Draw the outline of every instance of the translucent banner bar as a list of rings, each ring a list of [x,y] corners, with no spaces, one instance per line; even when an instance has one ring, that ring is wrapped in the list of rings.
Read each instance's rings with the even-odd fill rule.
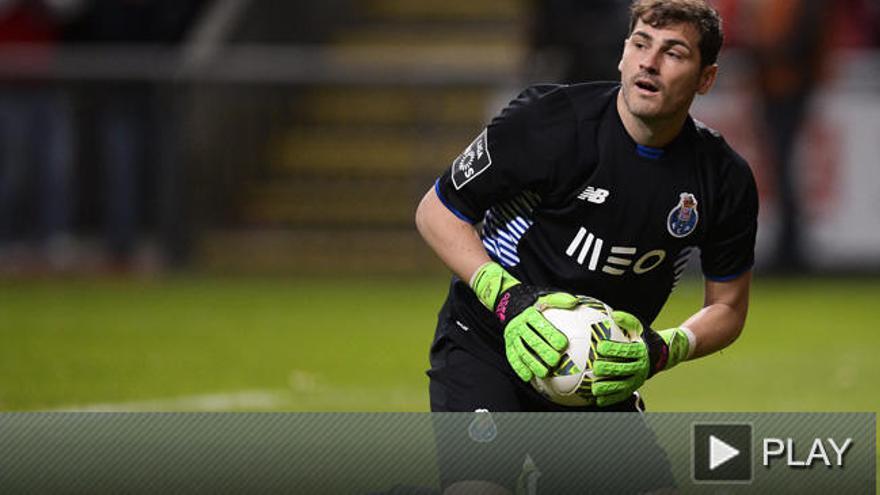
[[[876,482],[876,422],[874,413],[809,414],[533,413],[474,413],[460,414],[346,414],[28,413],[0,413],[0,492],[7,493],[243,493],[377,493],[400,494],[481,493],[551,494],[570,493],[637,493],[671,489],[684,493],[874,493]]]

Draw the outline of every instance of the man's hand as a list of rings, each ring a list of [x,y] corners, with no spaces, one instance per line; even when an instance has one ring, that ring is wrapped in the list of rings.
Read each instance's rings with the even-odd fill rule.
[[[493,312],[504,327],[504,335],[506,356],[512,368],[523,381],[529,381],[535,376],[546,377],[550,368],[558,363],[561,357],[560,351],[564,350],[568,343],[566,337],[541,315],[542,311],[548,308],[573,309],[578,303],[577,297],[569,294],[542,289],[523,284],[496,263],[490,262],[480,267],[471,279],[471,286],[484,306]]]
[[[621,311],[612,311],[612,317],[617,325],[625,332],[632,335],[642,335],[643,342],[624,343],[605,340],[599,342],[596,351],[597,357],[593,364],[594,380],[592,386],[592,393],[597,399],[597,405],[601,407],[623,401],[644,384],[646,380],[660,371],[669,369],[687,358],[691,345],[686,330],[678,327],[657,332],[650,329],[645,330],[639,320],[631,314]]]

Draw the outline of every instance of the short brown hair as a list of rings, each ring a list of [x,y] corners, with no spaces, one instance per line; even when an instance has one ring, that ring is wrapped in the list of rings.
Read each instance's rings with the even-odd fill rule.
[[[700,35],[699,47],[702,67],[716,63],[719,52],[723,43],[723,35],[720,16],[716,10],[704,0],[635,0],[630,8],[630,31],[631,35],[639,19],[655,28],[661,28],[671,24],[682,23],[688,23],[696,27]]]

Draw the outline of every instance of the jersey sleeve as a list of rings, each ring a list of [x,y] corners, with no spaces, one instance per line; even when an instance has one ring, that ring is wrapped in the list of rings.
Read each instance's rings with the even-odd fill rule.
[[[706,278],[715,281],[724,281],[731,280],[751,269],[754,263],[754,252],[757,229],[758,201],[757,188],[751,170],[745,160],[734,153],[722,177],[715,217],[707,234],[706,239],[701,247],[701,258],[702,270]]]
[[[527,191],[541,195],[551,188],[557,167],[571,160],[575,153],[576,119],[570,99],[560,85],[531,86],[513,100],[467,147],[452,163],[450,168],[435,182],[435,190],[443,203],[461,219],[477,224],[490,207]]]

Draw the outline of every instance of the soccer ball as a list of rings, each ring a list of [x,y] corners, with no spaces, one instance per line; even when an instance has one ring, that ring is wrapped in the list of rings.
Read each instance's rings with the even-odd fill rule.
[[[601,340],[610,340],[622,342],[642,342],[641,335],[631,335],[616,325],[611,316],[612,309],[602,301],[586,296],[577,296],[581,303],[572,310],[548,308],[541,314],[567,337],[569,343],[562,356],[558,365],[551,369],[546,378],[534,377],[531,381],[532,386],[545,397],[555,403],[566,406],[587,406],[595,404],[595,399],[590,388],[593,380],[592,366],[595,359],[596,344]]]

